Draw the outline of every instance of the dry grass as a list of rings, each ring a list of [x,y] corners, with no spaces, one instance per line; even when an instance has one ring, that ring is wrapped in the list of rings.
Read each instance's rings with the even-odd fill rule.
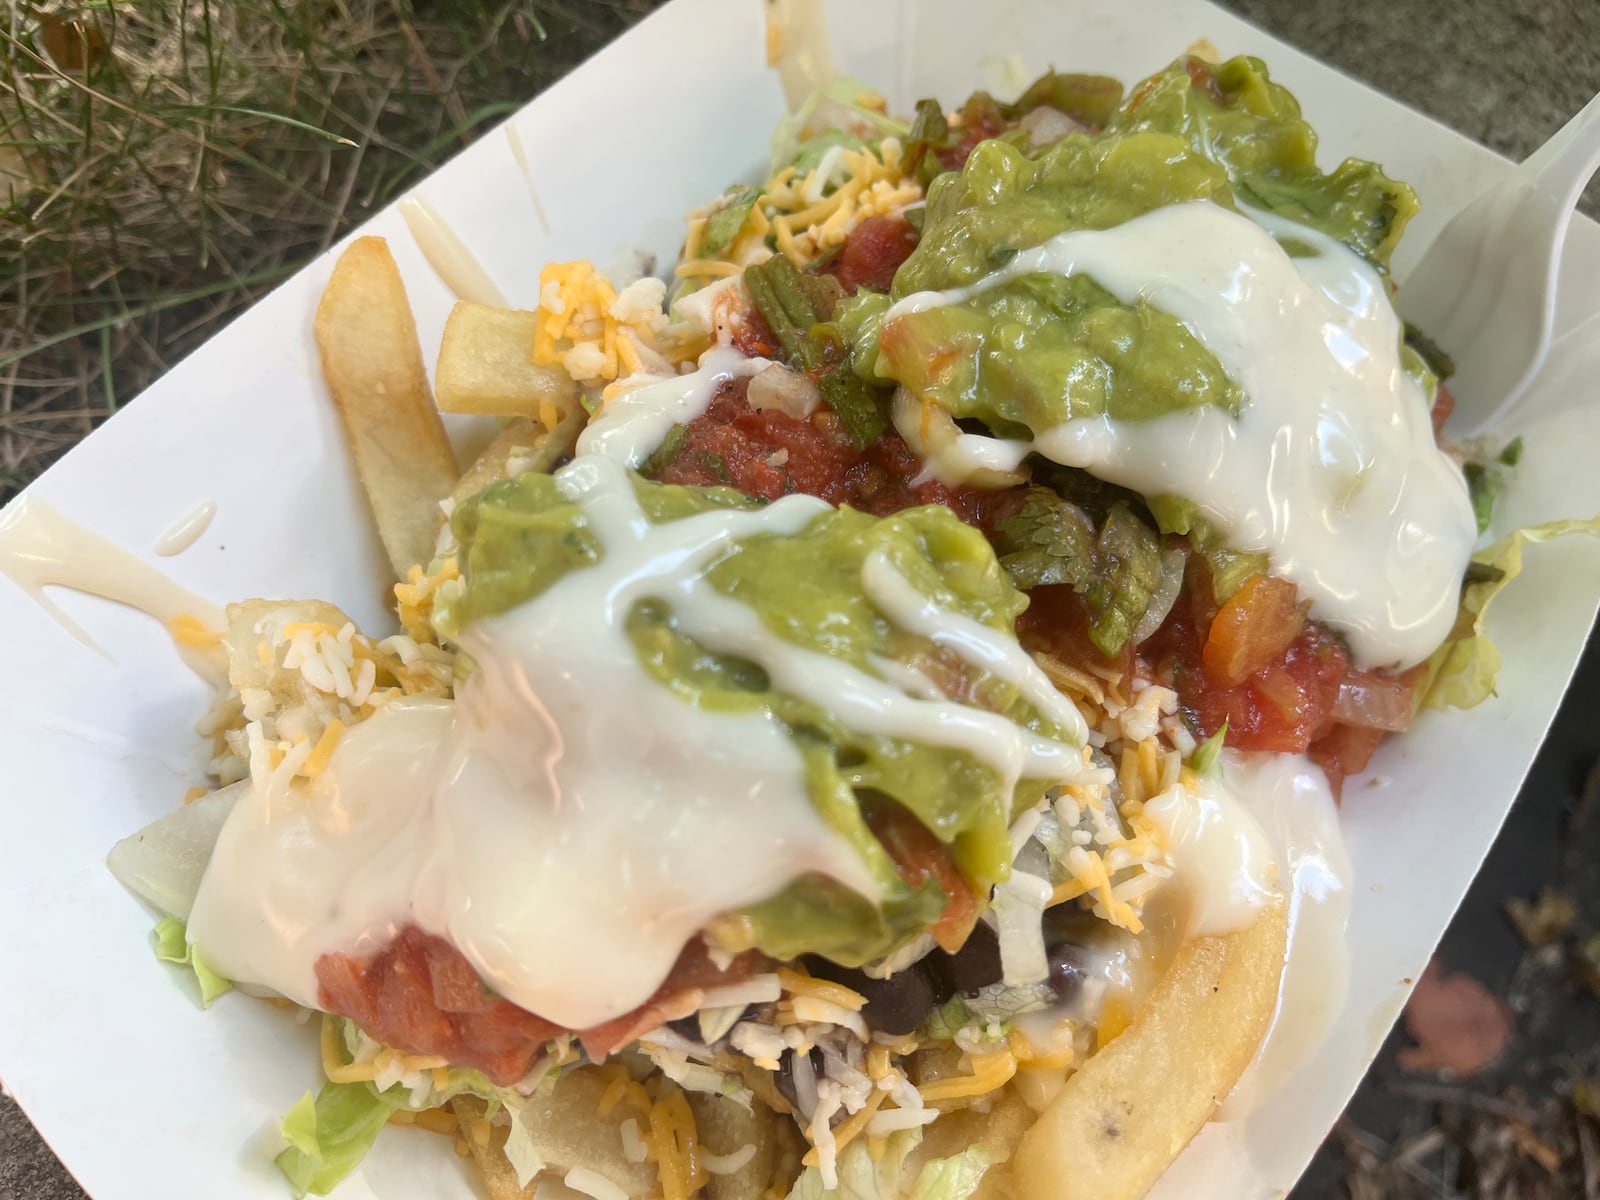
[[[206,337],[317,252],[660,2],[647,0],[102,0],[74,5],[7,0],[0,12],[0,503]]]

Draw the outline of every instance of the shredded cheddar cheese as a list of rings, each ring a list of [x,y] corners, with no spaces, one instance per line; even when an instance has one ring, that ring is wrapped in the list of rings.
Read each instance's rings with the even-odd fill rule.
[[[814,998],[858,1013],[865,1005],[866,998],[841,984],[819,979],[787,967],[779,967],[776,971],[781,988],[792,996]]]
[[[308,778],[316,778],[325,768],[346,729],[344,722],[335,718],[328,722],[317,742],[303,765],[301,773]]]
[[[865,1128],[873,1115],[888,1097],[888,1093],[875,1088],[861,1109],[841,1123],[834,1131],[835,1155],[842,1152]],[[818,1150],[814,1145],[801,1160],[805,1166],[818,1166],[820,1159]]]
[[[607,384],[637,373],[665,374],[695,357],[692,348],[680,342],[664,312],[665,284],[646,276],[619,290],[587,260],[548,264],[542,269],[532,357],[536,364],[561,367],[580,384]]]
[[[212,630],[198,618],[187,614],[176,616],[169,624],[169,631],[174,641],[182,645],[206,648],[217,645],[221,639],[221,633]]]
[[[949,1101],[974,1099],[995,1092],[1014,1076],[1018,1066],[1016,1057],[1007,1049],[990,1054],[971,1056],[971,1073],[967,1075],[953,1076],[920,1085],[918,1090],[925,1102],[931,1105]]]

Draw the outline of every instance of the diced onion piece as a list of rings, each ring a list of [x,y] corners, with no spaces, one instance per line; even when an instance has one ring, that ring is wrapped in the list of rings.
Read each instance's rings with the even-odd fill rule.
[[[1067,114],[1047,105],[1041,105],[1024,115],[1017,128],[1028,136],[1030,148],[1037,148],[1052,144],[1073,133],[1087,132],[1089,128]]]
[[[822,402],[818,386],[806,376],[774,362],[752,378],[748,386],[747,399],[751,408],[762,412],[775,410],[799,420],[807,420]]]
[[[1151,597],[1144,614],[1131,634],[1130,641],[1135,646],[1152,636],[1164,623],[1181,591],[1188,557],[1182,549],[1170,548],[1162,552],[1160,581]]]
[[[1340,685],[1332,715],[1336,721],[1357,727],[1395,732],[1408,728],[1414,716],[1413,689],[1401,679],[1384,677],[1371,673],[1352,672]]]
[[[107,859],[108,869],[126,887],[167,915],[186,921],[222,828],[237,798],[250,787],[248,781],[241,781],[175,809],[113,847]]]

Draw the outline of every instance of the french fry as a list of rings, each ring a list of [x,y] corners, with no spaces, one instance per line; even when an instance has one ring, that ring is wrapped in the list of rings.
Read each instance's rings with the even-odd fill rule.
[[[1135,1200],[1143,1196],[1209,1118],[1253,1058],[1269,1026],[1278,994],[1287,935],[1286,908],[1279,902],[1241,932],[1187,940],[1128,1030],[1090,1057],[1021,1140],[1007,1169],[994,1182],[991,1195],[1058,1200]]]
[[[457,302],[443,331],[436,376],[437,399],[441,411],[498,416],[540,418],[550,405],[564,414],[578,407],[576,383],[559,368],[535,364],[530,357],[535,337],[536,313],[524,310],[510,310],[468,301]]]
[[[441,516],[439,502],[449,495],[460,471],[430,392],[415,325],[399,271],[383,238],[356,239],[340,256],[317,309],[314,327],[323,369],[381,539],[397,578],[404,578],[410,566],[431,559]]]

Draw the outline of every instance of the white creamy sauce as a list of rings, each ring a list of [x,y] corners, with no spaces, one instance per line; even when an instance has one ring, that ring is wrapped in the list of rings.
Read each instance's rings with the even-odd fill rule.
[[[1183,903],[1188,937],[1225,935],[1249,927],[1278,894],[1281,878],[1273,848],[1261,825],[1227,781],[1212,773],[1201,776],[1193,792],[1179,783],[1145,802],[1144,811],[1165,835],[1173,878],[1163,887],[1177,890]]]
[[[717,347],[702,355],[696,371],[666,379],[616,395],[593,418],[578,438],[577,453],[581,456],[601,456],[630,467],[638,468],[661,443],[674,424],[687,423],[705,412],[721,384],[731,379],[753,377],[772,364],[765,358],[747,358],[735,350]]]
[[[1032,735],[1004,718],[943,699],[916,699],[846,663],[804,650],[770,632],[754,610],[710,588],[702,572],[738,538],[798,533],[828,506],[799,495],[753,511],[716,510],[656,526],[644,518],[625,468],[607,458],[587,456],[555,476],[606,549],[599,564],[570,572],[533,600],[468,627],[459,640],[478,668],[458,689],[456,702],[405,703],[380,712],[346,732],[322,774],[291,786],[298,747],[274,770],[253,762],[253,787],[229,818],[191,916],[190,937],[225,975],[316,1004],[315,962],[324,952],[373,953],[408,921],[452,941],[493,989],[525,1008],[571,1028],[584,1029],[631,1011],[655,992],[685,944],[719,913],[768,897],[802,874],[817,871],[871,897],[877,884],[855,850],[823,820],[810,799],[801,754],[780,724],[766,715],[717,713],[684,702],[646,673],[624,628],[627,615],[641,599],[667,600],[681,631],[714,649],[760,663],[777,688],[819,704],[854,729],[967,748],[1012,779],[1023,774],[1070,780],[1084,770],[1080,750]]]
[[[862,573],[863,590],[876,607],[902,629],[921,636],[1014,687],[1033,708],[1064,731],[1071,741],[1080,746],[1088,737],[1088,729],[1080,710],[1056,687],[1015,639],[1004,635],[965,615],[944,610],[906,581],[881,551],[866,558]]]
[[[190,548],[206,531],[216,516],[217,506],[213,500],[206,500],[175,521],[158,539],[154,548],[157,555],[165,557],[175,556]]]
[[[423,197],[413,194],[401,200],[398,207],[418,247],[438,275],[459,299],[505,308],[510,306],[503,293],[442,215]]]
[[[524,145],[513,120],[504,126],[507,142],[514,160],[524,179],[532,206],[543,233],[548,236],[552,231],[546,212],[533,181]]]
[[[966,288],[913,294],[893,305],[885,319],[957,302],[1030,273],[1088,274],[1127,304],[1142,299],[1182,320],[1221,363],[1248,398],[1238,420],[1212,405],[1139,422],[1078,418],[1042,432],[1031,442],[965,435],[940,449],[929,470],[951,484],[982,468],[1012,469],[1031,451],[1149,495],[1172,493],[1194,501],[1236,548],[1269,552],[1275,572],[1297,584],[1319,618],[1345,634],[1362,665],[1411,665],[1431,654],[1455,621],[1460,579],[1476,538],[1476,523],[1461,472],[1435,444],[1424,394],[1400,366],[1401,325],[1375,272],[1348,249],[1316,231],[1274,219],[1272,224],[1318,252],[1292,259],[1259,223],[1206,202],[1163,207],[1110,229],[1062,233]]]
[[[1349,949],[1345,934],[1350,912],[1352,867],[1344,846],[1337,806],[1322,770],[1303,756],[1228,752],[1223,755],[1226,777],[1246,808],[1256,817],[1277,854],[1288,904],[1289,940],[1279,999],[1271,1028],[1257,1056],[1220,1109],[1217,1120],[1240,1119],[1261,1106],[1319,1046],[1344,1003],[1349,983]]]
[[[101,648],[45,594],[45,587],[58,586],[98,596],[148,614],[173,630],[173,623],[188,617],[206,631],[219,632],[227,626],[221,609],[170,579],[163,572],[26,493],[0,513],[0,574],[9,578],[77,640],[95,651]],[[226,678],[220,649],[177,642],[177,648],[186,663],[207,679],[216,681]]]

